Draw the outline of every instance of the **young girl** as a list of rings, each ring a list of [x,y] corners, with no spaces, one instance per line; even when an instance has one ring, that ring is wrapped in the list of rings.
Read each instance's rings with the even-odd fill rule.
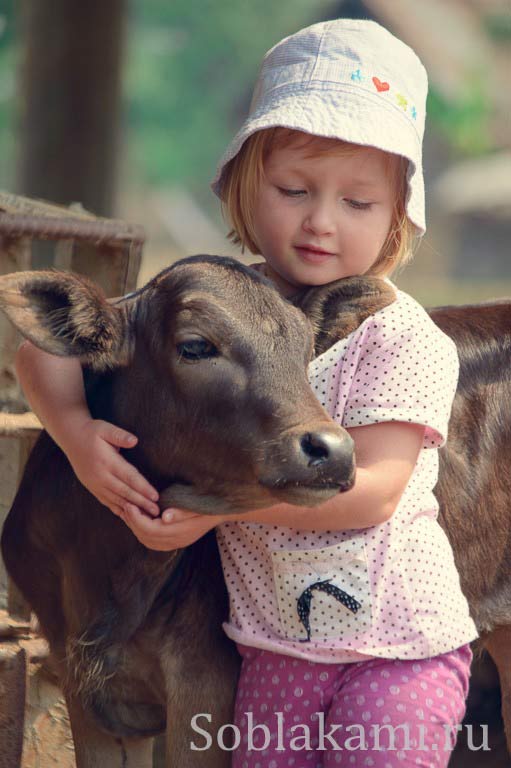
[[[446,537],[437,521],[438,508],[433,493],[438,471],[438,448],[444,443],[458,373],[455,347],[411,297],[396,290],[396,300],[311,363],[310,381],[330,414],[348,429],[356,445],[357,477],[354,488],[311,510],[284,504],[234,517],[206,517],[189,511],[169,510],[157,519],[156,492],[116,451],[133,445],[137,438],[107,423],[92,421],[84,400],[81,371],[76,361],[56,359],[25,343],[18,355],[18,373],[31,405],[65,452],[85,486],[124,520],[144,545],[163,550],[186,546],[216,525],[230,598],[230,619],[224,630],[237,644],[243,659],[234,722],[241,734],[233,759],[234,768],[329,766],[446,766],[465,707],[471,657],[469,644],[476,636]],[[340,20],[313,25],[280,42],[264,58],[248,119],[227,150],[213,185],[232,221],[232,239],[264,258],[261,268],[284,294],[290,297],[301,288],[363,274],[386,276],[410,257],[411,239],[425,230],[421,151],[427,84],[426,73],[413,51],[374,22]]]

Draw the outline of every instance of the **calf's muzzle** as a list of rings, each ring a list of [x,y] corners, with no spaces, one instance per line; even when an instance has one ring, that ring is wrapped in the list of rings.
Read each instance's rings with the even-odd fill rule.
[[[354,441],[345,430],[334,424],[330,425],[322,424],[310,425],[306,432],[303,428],[290,430],[278,442],[269,446],[265,464],[268,468],[260,480],[263,485],[275,491],[284,490],[287,497],[293,503],[302,504],[317,503],[320,498],[326,499],[339,492],[348,490],[353,486],[355,479]]]

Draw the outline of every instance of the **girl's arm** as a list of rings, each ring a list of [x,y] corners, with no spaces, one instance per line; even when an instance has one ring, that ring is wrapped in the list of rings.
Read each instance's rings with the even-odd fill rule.
[[[93,495],[116,514],[121,515],[124,505],[129,501],[136,504],[151,514],[159,514],[159,509],[150,499],[157,499],[157,493],[135,468],[119,454],[119,448],[130,448],[136,444],[137,438],[119,427],[102,420],[93,420],[86,402],[81,365],[76,358],[65,358],[52,355],[25,341],[16,353],[15,366],[19,380],[29,404],[54,440],[67,456],[78,478]]]
[[[354,440],[357,471],[355,485],[351,490],[337,495],[317,507],[298,507],[287,504],[278,504],[268,509],[237,515],[236,520],[287,526],[299,529],[320,531],[365,528],[386,522],[393,514],[409,481],[418,458],[423,442],[425,427],[421,425],[401,422],[384,422],[347,430]]]

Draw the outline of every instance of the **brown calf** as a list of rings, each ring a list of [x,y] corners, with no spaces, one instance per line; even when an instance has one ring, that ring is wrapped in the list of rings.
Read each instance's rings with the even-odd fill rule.
[[[354,475],[352,442],[347,433],[331,421],[308,386],[306,371],[313,347],[312,329],[302,313],[287,302],[258,274],[229,260],[193,258],[164,271],[141,290],[117,302],[107,302],[94,285],[75,276],[59,273],[20,273],[0,278],[0,301],[13,323],[34,343],[52,353],[78,356],[89,368],[87,379],[88,400],[93,416],[115,422],[138,435],[139,443],[128,457],[162,493],[162,505],[175,504],[208,513],[266,506],[279,500],[309,506],[352,486]],[[190,752],[191,716],[203,712],[213,714],[212,729],[230,721],[238,662],[233,645],[224,637],[220,623],[227,613],[227,601],[214,536],[207,536],[185,551],[161,553],[146,550],[119,519],[95,500],[77,481],[66,458],[45,432],[32,454],[2,535],[2,551],[9,572],[37,614],[68,702],[79,768],[150,766],[150,737],[167,727],[167,766],[218,768],[229,765],[230,755],[224,751]]]
[[[76,736],[79,765],[144,765],[144,746],[138,754],[133,737],[148,735],[163,727],[167,700],[169,765],[222,766],[228,763],[225,754],[188,752],[190,714],[214,711],[217,723],[228,720],[237,661],[218,629],[227,608],[217,553],[210,536],[181,555],[147,553],[116,520],[80,488],[62,454],[45,435],[30,462],[3,537],[3,550],[12,574],[40,616],[65,681]],[[89,400],[96,416],[111,419],[142,436],[134,461],[161,489],[169,482],[164,470],[175,462],[168,501],[209,512],[232,504],[236,509],[268,503],[267,491],[287,482],[280,471],[288,464],[282,450],[305,455],[310,465],[328,449],[309,430],[307,408],[317,414],[304,381],[310,341],[301,321],[257,278],[232,262],[204,260],[197,271],[193,259],[153,280],[144,290],[114,307],[96,298],[81,327],[104,323],[100,333],[92,334],[73,352],[97,367],[125,366],[97,377],[90,385]],[[461,361],[460,384],[454,407],[448,445],[441,451],[441,475],[438,487],[443,523],[453,546],[462,581],[474,617],[500,672],[504,712],[509,734],[510,648],[509,523],[511,419],[509,411],[510,380],[511,306],[503,303],[433,311],[434,320],[457,342]],[[368,315],[392,300],[392,291],[381,280],[353,279],[305,292],[298,303],[314,323],[317,354],[354,329]],[[191,310],[200,327],[184,327],[218,345],[229,361],[229,373],[203,408],[199,397],[214,379],[180,380],[175,361],[162,359],[162,348],[172,351],[179,342],[179,316]],[[12,283],[9,314],[28,337],[50,351],[57,351],[43,328],[47,310],[57,308],[28,279],[28,284]],[[316,480],[299,480],[293,503],[310,503],[330,492],[331,476],[323,474],[319,491]],[[265,455],[274,441],[265,434],[261,424],[278,434],[288,420],[300,427],[299,450],[294,442]],[[269,387],[258,406],[246,407],[239,375],[244,367],[262,376],[251,397]],[[237,342],[262,356],[260,366],[232,366]],[[231,415],[229,403],[240,396],[244,406],[236,410],[234,437],[216,416],[215,403],[220,401],[224,416]],[[242,451],[264,457],[256,470],[237,466]],[[82,307],[83,296],[75,301],[62,288],[61,315],[69,315],[69,306]],[[63,333],[80,339],[67,320],[53,331],[61,344]],[[182,395],[192,398],[193,426],[180,409]],[[201,344],[184,347],[186,355],[201,356],[206,350]],[[125,317],[111,339],[107,332],[118,312]],[[255,482],[266,462],[271,482]],[[20,321],[21,303],[31,307],[29,321]],[[106,732],[122,739],[118,744],[95,729],[98,721]],[[20,567],[21,553],[32,558],[29,569]],[[194,294],[184,309],[181,291]],[[119,762],[128,743],[130,763]],[[70,354],[67,340],[60,353]],[[205,473],[205,491],[198,494]],[[225,333],[231,345],[224,351]]]

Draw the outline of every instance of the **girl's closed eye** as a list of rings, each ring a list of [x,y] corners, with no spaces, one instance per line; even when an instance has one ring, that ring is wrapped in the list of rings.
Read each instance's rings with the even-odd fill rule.
[[[362,211],[366,210],[370,210],[373,204],[372,202],[365,202],[347,198],[343,199],[349,206],[355,210],[359,210]]]
[[[277,186],[279,193],[286,197],[299,197],[306,194],[306,190],[302,189],[296,189],[284,187]]]
[[[307,190],[299,188],[295,188],[276,186],[279,193],[283,196],[289,198],[299,198],[304,196],[307,194]],[[349,198],[342,198],[352,209],[362,211],[371,210],[373,203],[371,202],[361,201]]]

